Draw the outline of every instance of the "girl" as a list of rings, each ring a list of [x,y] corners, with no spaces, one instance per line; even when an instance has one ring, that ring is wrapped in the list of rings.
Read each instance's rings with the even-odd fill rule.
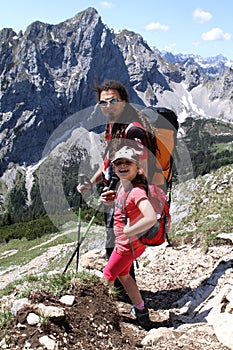
[[[154,210],[148,199],[144,186],[145,182],[145,177],[139,163],[139,156],[135,150],[127,146],[125,146],[116,152],[112,161],[114,170],[120,180],[120,184],[115,197],[114,225],[115,243],[114,249],[107,264],[104,269],[103,274],[110,287],[114,286],[114,281],[118,278],[125,289],[133,305],[131,313],[136,316],[139,324],[144,327],[148,328],[150,323],[149,312],[145,305],[135,280],[129,274],[130,268],[135,258],[138,258],[145,250],[146,246],[139,240],[138,236],[147,230],[155,224],[157,220]],[[109,197],[103,192],[101,195],[101,201],[106,204],[109,204]],[[124,214],[128,222],[124,222]]]

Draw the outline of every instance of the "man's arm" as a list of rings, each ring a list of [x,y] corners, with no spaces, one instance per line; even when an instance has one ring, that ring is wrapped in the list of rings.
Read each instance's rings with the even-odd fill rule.
[[[95,185],[102,181],[103,177],[102,176],[103,168],[103,164],[99,166],[99,168],[90,180],[91,184],[94,185]]]

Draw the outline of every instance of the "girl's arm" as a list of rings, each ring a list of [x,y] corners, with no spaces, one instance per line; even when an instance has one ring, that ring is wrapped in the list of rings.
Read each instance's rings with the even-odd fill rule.
[[[124,234],[125,234],[130,237],[130,236],[139,234],[147,230],[153,226],[157,221],[156,214],[153,208],[153,207],[148,199],[144,199],[139,202],[138,207],[143,217],[136,222],[136,223],[131,226],[130,225],[129,219],[127,220],[127,224],[124,228]]]

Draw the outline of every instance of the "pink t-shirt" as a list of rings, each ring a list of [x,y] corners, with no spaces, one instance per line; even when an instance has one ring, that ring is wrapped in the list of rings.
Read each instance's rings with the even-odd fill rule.
[[[131,253],[131,250],[128,237],[123,233],[124,223],[122,217],[122,205],[126,215],[130,220],[130,225],[132,225],[140,219],[142,215],[138,207],[139,202],[144,199],[148,198],[145,190],[141,185],[133,187],[130,191],[125,191],[123,187],[120,185],[117,193],[115,201],[114,222],[115,243],[115,247],[118,252],[126,253],[130,251]],[[140,241],[136,235],[130,237],[134,250],[141,249],[143,248],[144,244]]]

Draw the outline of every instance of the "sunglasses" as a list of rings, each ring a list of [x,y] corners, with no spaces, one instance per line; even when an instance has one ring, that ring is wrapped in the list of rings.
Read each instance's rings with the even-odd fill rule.
[[[118,167],[124,164],[125,165],[129,166],[133,164],[134,162],[127,160],[123,161],[118,161],[114,162],[114,164],[117,168]]]
[[[122,101],[118,98],[113,98],[109,100],[100,100],[98,104],[102,107],[107,107],[107,105],[115,105],[119,102]]]

